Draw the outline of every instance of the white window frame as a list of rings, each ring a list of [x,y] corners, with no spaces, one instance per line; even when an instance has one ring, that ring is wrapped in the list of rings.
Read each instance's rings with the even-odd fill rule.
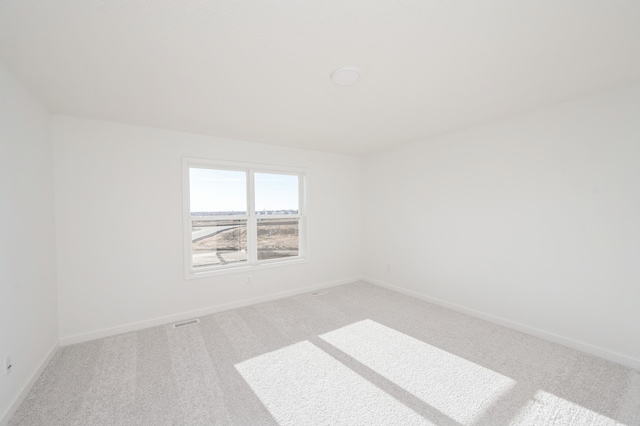
[[[234,162],[188,157],[183,157],[182,167],[183,177],[184,269],[185,279],[194,279],[226,274],[248,272],[275,266],[286,266],[309,262],[310,258],[308,231],[308,204],[307,187],[308,169],[263,164]],[[190,168],[239,171],[246,172],[247,180],[247,215],[205,216],[209,219],[240,220],[247,220],[247,262],[199,268],[195,269],[193,265],[192,246],[192,220],[202,220],[203,216],[191,216],[190,207]],[[298,189],[299,209],[298,214],[274,215],[263,216],[255,213],[255,182],[254,177],[256,173],[269,173],[298,176]],[[298,256],[276,259],[257,260],[257,221],[262,218],[267,219],[298,219],[299,223],[298,248]]]

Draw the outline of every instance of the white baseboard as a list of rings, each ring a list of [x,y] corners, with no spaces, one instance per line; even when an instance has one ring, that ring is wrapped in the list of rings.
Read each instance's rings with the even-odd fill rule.
[[[59,342],[56,342],[44,358],[37,369],[33,374],[31,378],[11,404],[5,413],[0,418],[0,426],[6,426],[11,418],[24,400],[29,392],[51,360],[59,347]]]
[[[362,280],[406,295],[432,303],[478,318],[509,328],[581,351],[634,369],[640,371],[640,359],[632,357],[615,352],[543,330],[510,320],[433,297],[417,292],[371,278],[363,277]]]
[[[258,297],[246,299],[210,307],[152,319],[94,331],[90,332],[61,337],[59,345],[64,346],[139,330],[155,326],[186,320],[197,317],[265,302],[306,293],[318,290],[355,282],[361,280],[361,277],[354,277],[345,279],[323,283],[286,291],[274,293]]]

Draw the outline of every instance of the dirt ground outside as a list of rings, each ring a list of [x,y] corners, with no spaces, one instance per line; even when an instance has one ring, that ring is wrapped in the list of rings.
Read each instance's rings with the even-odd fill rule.
[[[267,223],[262,223],[258,222],[258,260],[297,256],[299,251],[299,228],[297,220],[283,219]],[[238,227],[226,230],[193,243],[192,247],[194,254],[217,252],[224,258],[224,253],[246,251],[247,247],[247,230],[246,226],[238,226]]]

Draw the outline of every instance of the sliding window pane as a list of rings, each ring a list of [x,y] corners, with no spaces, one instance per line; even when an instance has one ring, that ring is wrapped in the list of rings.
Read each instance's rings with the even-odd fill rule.
[[[247,206],[247,174],[243,171],[219,170],[214,169],[190,168],[190,212],[192,216],[231,215],[246,215],[248,211]]]
[[[261,219],[257,219],[257,241],[258,239],[257,250],[258,260],[274,259],[292,257],[299,255],[299,219],[295,218],[277,219]]]
[[[247,262],[247,220],[202,220],[194,219],[192,222],[192,261],[194,269]]]
[[[266,173],[255,173],[255,213],[259,215],[270,215],[299,214],[299,194],[298,190],[299,180],[299,176],[293,175]]]

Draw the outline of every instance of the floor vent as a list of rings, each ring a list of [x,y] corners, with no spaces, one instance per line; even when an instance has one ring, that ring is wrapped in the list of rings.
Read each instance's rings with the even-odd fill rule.
[[[317,291],[309,293],[313,296],[315,296],[322,295],[327,293],[327,291]]]
[[[189,320],[173,324],[173,328],[177,328],[193,324],[196,324],[200,322],[200,320],[198,319],[191,319],[193,320]]]

